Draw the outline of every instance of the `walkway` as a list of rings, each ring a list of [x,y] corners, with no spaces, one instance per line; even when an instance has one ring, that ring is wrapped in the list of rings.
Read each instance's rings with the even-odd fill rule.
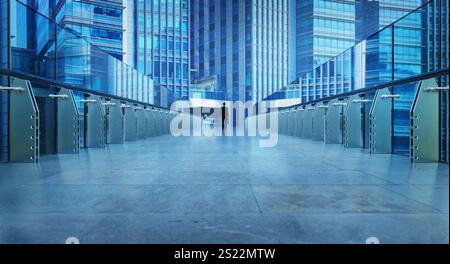
[[[376,236],[383,243],[449,243],[449,166],[441,164],[411,164],[407,158],[395,155],[370,155],[358,149],[345,149],[340,146],[280,135],[278,146],[274,148],[260,148],[256,138],[221,137],[211,138],[198,137],[180,138],[164,136],[120,145],[111,145],[104,149],[83,150],[80,155],[42,156],[40,164],[0,164],[0,243],[63,243],[67,237],[75,236],[83,243],[364,243],[367,237]]]

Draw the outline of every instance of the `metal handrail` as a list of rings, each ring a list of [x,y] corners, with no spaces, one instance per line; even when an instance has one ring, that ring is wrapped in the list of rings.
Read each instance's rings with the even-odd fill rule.
[[[26,90],[22,87],[8,87],[0,86],[0,91],[9,92],[22,92]]]

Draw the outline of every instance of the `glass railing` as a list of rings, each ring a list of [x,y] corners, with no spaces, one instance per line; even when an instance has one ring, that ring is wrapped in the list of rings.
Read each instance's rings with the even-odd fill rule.
[[[288,96],[300,96],[303,103],[351,91],[375,86],[387,83],[391,81],[419,75],[428,72],[444,69],[448,67],[448,26],[447,1],[439,1],[442,5],[441,9],[437,7],[438,1],[432,0],[406,15],[373,35],[300,77],[297,81],[301,90],[298,94],[281,91],[276,91],[277,95],[269,96],[266,100],[273,98],[282,99],[293,98]]]
[[[418,84],[425,80],[434,80],[437,86],[448,90],[448,14],[447,1],[430,1],[404,17],[334,58],[321,65],[298,80],[294,86],[300,90],[298,94],[290,93],[283,90],[270,95],[266,100],[289,99],[299,96],[302,103],[286,108],[287,111],[300,108],[307,108],[318,103],[326,103],[333,99],[346,100],[351,96],[357,94],[363,97],[368,102],[372,104],[376,90],[388,88],[393,96],[391,113],[392,119],[392,131],[391,140],[393,153],[409,156],[411,149],[411,113],[417,93]],[[439,125],[441,161],[448,162],[448,96],[443,92],[439,97],[439,116],[435,117]],[[367,116],[363,121],[367,123]]]
[[[153,81],[147,76],[130,66],[115,58],[70,30],[57,24],[52,20],[37,12],[19,1],[11,1],[10,10],[11,15],[10,24],[11,39],[10,44],[11,70],[40,77],[94,91],[118,96],[150,104],[154,104],[154,92]]]

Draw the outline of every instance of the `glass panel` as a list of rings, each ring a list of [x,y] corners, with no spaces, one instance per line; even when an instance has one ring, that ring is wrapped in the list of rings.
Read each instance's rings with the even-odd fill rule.
[[[336,71],[336,59],[331,59],[329,63],[329,85],[330,95],[335,95],[336,93],[336,87],[335,83],[336,79],[335,77]]]
[[[400,95],[400,98],[394,100],[393,107],[393,152],[399,154],[407,156],[409,155],[409,149],[410,127],[410,110],[412,105],[417,84],[416,82],[404,85],[393,87],[393,94]]]
[[[347,51],[343,53],[343,79],[344,83],[343,92],[347,92],[351,90],[351,83],[352,75],[351,77],[352,69],[352,64],[351,66],[352,58],[352,50],[347,50]]]
[[[428,22],[425,15],[426,13],[424,8],[420,8],[401,19],[394,24],[394,75],[394,79],[401,79],[412,76],[418,75],[425,72],[427,38],[425,33],[428,29]],[[409,113],[414,99],[417,83],[412,83],[393,88],[393,93],[400,95],[399,99],[394,101],[393,115],[394,129],[393,142],[394,152],[403,155],[409,155],[410,119]]]
[[[392,26],[379,32],[366,40],[366,70],[365,83],[367,87],[377,85],[392,80]]]
[[[364,55],[364,51],[366,42],[365,41],[358,44],[351,48],[352,60],[352,85],[351,90],[356,90],[360,89],[365,88],[364,72],[362,71],[363,67]]]
[[[140,99],[148,104],[154,98],[143,97],[143,90],[154,87],[144,85],[151,82],[149,78],[136,70],[91,44],[85,39],[77,35],[74,30],[64,28],[54,23],[46,17],[17,1],[12,1],[12,14],[11,33],[13,37],[11,41],[11,68],[27,74],[31,74],[82,88],[132,99]],[[146,91],[147,94],[154,94],[153,91]]]
[[[317,99],[321,98],[321,67],[317,67],[314,72],[316,74],[314,75],[316,88],[315,89],[315,94]]]
[[[328,62],[322,65],[322,96],[325,97],[329,96],[328,90],[329,92],[328,79],[328,67],[329,63]]]
[[[11,37],[11,69],[51,79],[55,79],[55,24],[18,2],[11,1],[11,20],[15,23],[10,23]]]
[[[338,55],[336,58],[336,83],[337,93],[339,94],[343,92],[343,71],[343,62],[342,55]]]
[[[427,20],[425,14],[425,9],[421,8],[409,14],[394,24],[394,79],[400,79],[421,74],[425,71],[426,53],[427,39],[426,34],[428,26]]]

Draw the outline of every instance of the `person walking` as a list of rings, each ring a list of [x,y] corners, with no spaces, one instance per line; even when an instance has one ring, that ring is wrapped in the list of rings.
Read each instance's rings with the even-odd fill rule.
[[[222,120],[222,133],[225,129],[226,125],[228,121],[228,112],[226,107],[226,103],[224,101],[222,108],[221,106],[222,114],[221,116]]]

